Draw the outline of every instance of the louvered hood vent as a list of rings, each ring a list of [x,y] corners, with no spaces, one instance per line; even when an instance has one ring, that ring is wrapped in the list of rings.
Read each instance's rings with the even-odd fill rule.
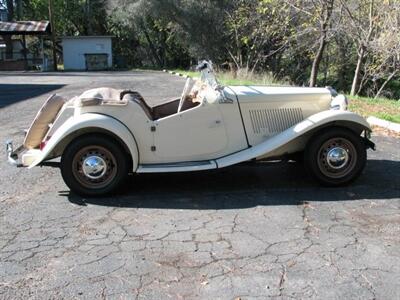
[[[303,120],[303,116],[301,108],[282,108],[278,109],[265,109],[249,110],[252,127],[255,134],[264,134],[273,135],[281,132],[289,128]]]

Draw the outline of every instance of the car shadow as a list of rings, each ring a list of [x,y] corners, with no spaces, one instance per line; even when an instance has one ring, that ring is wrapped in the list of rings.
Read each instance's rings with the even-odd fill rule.
[[[310,201],[342,201],[372,199],[376,200],[396,198],[400,197],[400,162],[387,160],[369,160],[365,171],[357,181],[346,187],[330,188],[321,187],[307,175],[301,163],[265,163],[265,166],[254,165],[238,166],[212,171],[187,173],[145,174],[135,175],[118,195],[102,198],[83,198],[68,192],[60,192],[61,195],[66,195],[71,203],[82,205],[88,204],[115,207],[167,209],[199,209],[203,210],[212,209],[234,209],[273,205],[297,205]]]
[[[42,95],[61,88],[65,85],[59,84],[0,84],[0,108],[3,108],[9,105]]]

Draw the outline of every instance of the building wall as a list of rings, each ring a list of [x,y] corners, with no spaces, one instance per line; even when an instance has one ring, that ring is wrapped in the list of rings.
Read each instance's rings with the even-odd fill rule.
[[[85,58],[85,54],[93,54],[108,53],[108,67],[112,68],[112,44],[111,37],[83,37],[79,38],[63,38],[62,43],[63,48],[63,52],[64,70],[86,70]]]

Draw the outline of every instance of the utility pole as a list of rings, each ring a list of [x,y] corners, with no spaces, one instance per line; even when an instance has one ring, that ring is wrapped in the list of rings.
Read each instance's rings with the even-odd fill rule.
[[[57,63],[56,44],[56,32],[54,22],[53,2],[53,0],[49,0],[48,4],[49,8],[49,18],[51,29],[52,45],[53,45],[52,49],[53,55],[53,65],[54,71],[57,71]]]

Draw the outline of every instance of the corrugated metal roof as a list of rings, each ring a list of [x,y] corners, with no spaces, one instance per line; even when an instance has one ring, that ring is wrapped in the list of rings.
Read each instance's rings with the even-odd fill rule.
[[[51,32],[50,26],[50,22],[48,21],[18,21],[14,22],[0,22],[0,34],[46,34]]]

